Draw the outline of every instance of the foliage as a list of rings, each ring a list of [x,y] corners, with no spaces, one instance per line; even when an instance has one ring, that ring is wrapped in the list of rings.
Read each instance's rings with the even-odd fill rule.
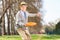
[[[56,34],[60,34],[60,23],[59,21],[56,25],[56,27],[54,31]]]

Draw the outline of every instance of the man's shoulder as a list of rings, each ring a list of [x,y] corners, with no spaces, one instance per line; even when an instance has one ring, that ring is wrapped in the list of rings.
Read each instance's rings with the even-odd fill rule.
[[[20,9],[17,13],[23,13],[22,9],[21,11]],[[27,14],[30,12],[26,11],[25,11]]]
[[[20,13],[22,11],[20,10],[16,13]]]
[[[17,14],[21,14],[22,12],[20,9],[17,13]]]

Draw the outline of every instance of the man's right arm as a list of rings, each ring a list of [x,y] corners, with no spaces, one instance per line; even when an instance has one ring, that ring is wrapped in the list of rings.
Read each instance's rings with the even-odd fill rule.
[[[21,17],[20,12],[19,10],[16,15],[16,26],[17,24],[19,25],[23,25],[25,24],[21,21]]]
[[[16,24],[18,24],[18,21],[19,17],[18,19],[19,15],[19,10],[16,15]]]

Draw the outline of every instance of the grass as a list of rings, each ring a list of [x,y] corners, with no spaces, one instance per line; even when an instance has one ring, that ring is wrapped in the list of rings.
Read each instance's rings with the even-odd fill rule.
[[[48,35],[44,34],[46,35],[35,34],[30,35],[32,36],[32,40],[60,40],[60,35]],[[20,36],[18,35],[9,35],[11,36],[6,35],[4,36],[0,36],[0,40],[22,40]]]

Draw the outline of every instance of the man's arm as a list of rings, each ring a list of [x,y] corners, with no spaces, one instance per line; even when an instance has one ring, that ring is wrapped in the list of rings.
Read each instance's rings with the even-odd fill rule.
[[[40,12],[36,13],[33,13],[35,14],[29,13],[28,12],[28,16],[31,17],[36,17],[34,16],[40,17],[41,16]]]
[[[16,24],[20,25],[24,25],[24,24],[21,20],[21,16],[19,10],[18,13],[16,15]]]
[[[36,14],[28,13],[29,18],[30,17],[34,17],[38,15]]]
[[[18,19],[19,15],[19,12],[17,12],[16,17],[16,24],[18,24],[18,21],[19,17]]]

